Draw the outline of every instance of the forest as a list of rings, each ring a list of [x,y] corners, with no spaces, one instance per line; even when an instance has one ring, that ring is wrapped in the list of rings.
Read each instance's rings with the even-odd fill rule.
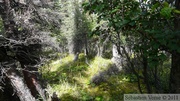
[[[124,94],[180,94],[180,0],[0,0],[0,101],[124,101]]]

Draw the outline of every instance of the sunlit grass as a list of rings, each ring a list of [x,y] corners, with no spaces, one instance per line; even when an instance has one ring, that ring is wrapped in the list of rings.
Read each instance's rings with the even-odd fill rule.
[[[89,60],[89,64],[86,64],[84,54],[80,54],[79,56],[79,60],[74,62],[73,61],[73,55],[69,55],[66,57],[62,59],[53,62],[49,64],[50,68],[50,70],[45,69],[43,73],[43,75],[52,87],[52,88],[58,95],[61,99],[63,101],[85,101],[89,100],[96,101],[121,101],[123,98],[123,94],[125,93],[132,92],[136,93],[138,92],[137,85],[136,83],[132,83],[125,79],[122,79],[126,77],[125,76],[120,74],[116,75],[113,75],[108,78],[108,82],[105,82],[99,85],[95,85],[90,82],[92,77],[98,73],[106,70],[113,65],[110,59],[104,59],[100,57],[96,57],[92,59]]]
[[[52,85],[53,89],[57,92],[58,96],[60,96],[60,97],[64,94],[69,94],[74,97],[76,97],[80,96],[78,90],[76,89],[78,89],[76,84],[74,84],[74,85],[67,82],[62,82],[59,84]]]
[[[87,71],[86,72],[90,77],[95,76],[93,75],[101,71],[105,70],[112,64],[111,60],[100,58],[102,57],[95,57],[92,61]]]

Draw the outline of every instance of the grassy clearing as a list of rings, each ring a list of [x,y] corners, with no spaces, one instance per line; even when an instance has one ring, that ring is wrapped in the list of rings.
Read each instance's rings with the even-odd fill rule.
[[[47,66],[43,67],[43,76],[48,82],[51,86],[53,90],[53,91],[57,92],[58,96],[60,97],[62,101],[123,101],[123,94],[126,93],[138,93],[137,83],[135,82],[130,82],[130,80],[128,80],[127,76],[123,75],[124,74],[113,75],[109,77],[108,78],[107,82],[101,83],[100,85],[96,85],[91,83],[91,78],[99,72],[103,71],[110,67],[112,63],[109,59],[105,59],[98,57],[93,58],[89,60],[89,65],[85,63],[85,57],[82,53],[81,55],[80,53],[79,60],[75,62],[73,62],[73,55],[69,55],[66,57],[60,60],[53,61],[52,63]]]

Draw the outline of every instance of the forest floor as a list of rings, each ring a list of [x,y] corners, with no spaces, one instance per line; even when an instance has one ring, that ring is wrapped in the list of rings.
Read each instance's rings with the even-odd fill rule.
[[[59,98],[63,101],[123,101],[123,98],[124,94],[133,93],[139,93],[137,82],[136,78],[131,75],[120,73],[109,76],[107,76],[105,81],[103,81],[98,84],[96,84],[92,83],[92,78],[100,72],[107,70],[112,64],[111,60],[110,59],[106,59],[99,57],[90,58],[89,61],[89,65],[85,60],[85,56],[82,54],[80,54],[79,58],[80,59],[74,62],[73,59],[73,55],[69,55],[61,59],[56,60],[52,61],[49,65],[43,67],[43,77],[50,85],[52,89],[52,91],[56,92]]]

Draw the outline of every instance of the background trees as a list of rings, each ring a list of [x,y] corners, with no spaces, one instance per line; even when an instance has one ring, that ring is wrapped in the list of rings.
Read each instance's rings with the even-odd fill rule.
[[[178,34],[177,27],[178,23],[174,23],[174,19],[177,19],[177,15],[179,14],[178,7],[174,8],[176,6],[171,2],[169,3],[165,1],[144,1],[128,0],[118,1],[98,0],[94,0],[88,2],[84,4],[84,8],[91,14],[98,14],[98,20],[104,20],[108,22],[108,27],[112,34],[111,40],[118,48],[118,52],[121,56],[126,58],[126,60],[129,64],[129,66],[134,73],[139,79],[143,75],[143,79],[146,84],[147,91],[152,94],[152,88],[156,87],[155,88],[157,92],[162,92],[159,88],[161,84],[161,79],[160,74],[163,72],[159,70],[160,66],[168,57],[166,53],[172,54],[172,62],[171,71],[176,63],[176,71],[179,65],[176,58],[174,63],[174,51],[175,52],[179,53],[179,47],[178,42],[176,39]],[[142,68],[142,72],[137,73],[137,70],[139,67]],[[175,79],[179,79],[171,75]],[[142,65],[135,65],[139,63]],[[177,74],[173,72],[174,76]],[[177,83],[176,87],[179,88]],[[179,55],[175,55],[175,56],[179,57]],[[172,89],[174,88],[170,88],[169,91]],[[173,92],[176,93],[175,89]],[[172,79],[170,77],[170,82]],[[177,4],[177,0],[175,4]],[[112,37],[115,36],[115,38]]]
[[[81,2],[77,0],[69,1],[62,1],[64,0],[60,1],[61,7],[59,10],[60,10],[63,16],[61,32],[61,35],[64,36],[67,42],[67,44],[60,45],[62,46],[66,46],[66,47],[71,54],[76,54],[78,52],[82,52],[83,47],[85,50],[87,47],[87,43],[88,39],[87,38],[87,34],[89,30],[88,27],[88,23],[85,16],[82,12],[83,11],[81,7]]]

